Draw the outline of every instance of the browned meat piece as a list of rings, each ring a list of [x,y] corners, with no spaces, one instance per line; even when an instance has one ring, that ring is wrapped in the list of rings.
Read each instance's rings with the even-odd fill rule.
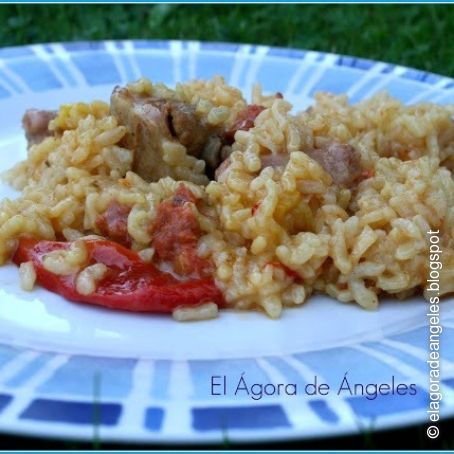
[[[197,116],[192,105],[173,100],[142,95],[132,93],[126,88],[115,87],[111,97],[111,113],[118,118],[119,123],[128,127],[128,132],[121,144],[134,151],[133,169],[143,178],[149,181],[156,180],[164,176],[165,169],[161,169],[162,155],[161,143],[163,138],[177,141],[186,147],[188,153],[206,161],[208,166],[214,170],[220,162],[220,151],[222,144],[220,140],[216,140],[217,132],[213,127]]]
[[[131,239],[128,234],[127,223],[128,217],[131,210],[129,206],[112,201],[109,205],[104,213],[98,216],[95,223],[97,227],[103,235],[115,241],[128,247],[131,245]]]
[[[335,183],[341,186],[350,187],[361,177],[362,171],[360,164],[360,156],[352,146],[348,144],[342,144],[334,142],[323,149],[317,149],[306,152],[309,156],[320,164],[328,174],[329,173]]]
[[[47,137],[52,135],[52,132],[49,131],[48,126],[50,121],[55,118],[57,112],[35,109],[28,109],[25,113],[22,119],[22,123],[29,146],[35,144],[39,143]]]
[[[341,186],[350,187],[356,183],[358,183],[362,180],[371,176],[369,171],[365,172],[361,169],[360,162],[360,156],[353,147],[347,144],[340,144],[335,142],[322,149],[317,149],[306,151],[307,155],[319,163],[323,168],[331,177],[335,183]],[[269,166],[276,167],[282,167],[286,166],[290,158],[289,154],[281,153],[276,154],[267,154],[261,155],[262,169]],[[222,181],[225,177],[226,173],[232,161],[227,157],[216,170],[215,175],[216,181]]]
[[[257,117],[265,108],[265,107],[253,104],[255,105],[249,105],[244,109],[238,112],[236,120],[229,130],[225,133],[224,137],[226,142],[231,144],[234,140],[235,133],[239,130],[248,130],[254,126],[254,122]]]

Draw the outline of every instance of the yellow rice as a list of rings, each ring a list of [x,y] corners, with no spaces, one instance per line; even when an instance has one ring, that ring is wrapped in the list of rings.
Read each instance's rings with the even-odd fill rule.
[[[152,260],[153,252],[149,226],[154,220],[159,203],[172,195],[183,179],[201,202],[202,209],[194,209],[203,233],[198,246],[199,255],[214,261],[216,282],[231,308],[262,310],[275,319],[285,306],[302,305],[314,291],[327,294],[343,302],[354,302],[366,308],[376,308],[381,296],[407,297],[424,288],[429,269],[428,230],[440,230],[443,266],[440,276],[441,295],[454,292],[454,147],[454,107],[426,103],[407,107],[384,93],[351,106],[346,97],[323,93],[317,94],[314,105],[305,112],[293,114],[287,100],[263,96],[259,88],[253,90],[253,102],[267,107],[257,118],[253,129],[236,132],[229,170],[217,181],[208,181],[204,174],[204,163],[180,150],[165,162],[169,163],[168,177],[148,184],[131,170],[133,152],[118,145],[126,131],[109,112],[108,104],[100,103],[63,105],[50,127],[57,133],[29,149],[28,157],[6,174],[5,178],[23,194],[15,200],[4,200],[0,206],[0,259],[3,264],[9,259],[19,235],[25,234],[44,239],[63,237],[71,240],[99,232],[95,222],[113,199],[132,208],[128,218],[128,232],[133,241],[132,249],[142,252],[144,259]],[[191,104],[213,124],[228,127],[247,103],[239,91],[226,85],[221,77],[208,81],[196,81],[178,85],[175,90],[142,79],[130,88],[143,93],[169,96]],[[334,141],[352,145],[361,154],[361,167],[375,173],[352,190],[336,186],[322,167],[304,152]],[[80,251],[72,250],[63,257],[49,257],[49,266],[70,272]],[[261,156],[271,152],[288,154],[290,159],[284,168],[262,167]],[[81,277],[81,290],[91,292],[90,278],[99,279],[104,271],[96,269]],[[33,271],[24,265],[22,273],[27,273],[26,288],[33,287]],[[65,256],[73,253],[73,263]]]

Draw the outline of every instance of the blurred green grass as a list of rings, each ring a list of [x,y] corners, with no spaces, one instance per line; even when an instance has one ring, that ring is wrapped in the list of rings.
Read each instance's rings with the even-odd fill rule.
[[[97,5],[57,4],[27,5],[0,5],[0,46],[27,44],[40,42],[109,39],[191,39],[256,43],[327,51],[392,62],[453,76],[454,72],[453,44],[454,40],[454,4],[370,5],[236,5],[177,5],[163,4],[155,5],[125,4]]]

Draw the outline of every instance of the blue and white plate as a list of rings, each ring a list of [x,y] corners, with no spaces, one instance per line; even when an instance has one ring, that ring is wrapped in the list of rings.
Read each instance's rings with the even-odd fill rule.
[[[254,313],[223,312],[218,320],[180,325],[167,317],[119,313],[71,303],[40,288],[28,294],[19,289],[17,269],[12,265],[0,268],[0,428],[3,432],[78,439],[124,440],[129,442],[188,443],[291,439],[355,433],[428,421],[429,390],[427,305],[420,297],[404,302],[386,300],[375,313],[319,296],[313,297],[305,307],[286,311],[278,322]],[[19,120],[27,107],[53,108],[65,102],[108,98],[113,86],[145,76],[174,86],[176,82],[222,74],[228,82],[249,93],[252,84],[259,81],[267,92],[282,92],[299,109],[308,106],[315,91],[322,90],[348,94],[354,102],[384,89],[407,103],[427,100],[454,104],[454,80],[400,66],[332,54],[262,46],[172,41],[108,41],[28,46],[0,49],[0,171],[26,156],[26,148]],[[443,321],[442,348],[443,392],[442,417],[454,415],[454,298],[441,303]],[[372,392],[374,384],[394,384],[394,394],[374,397],[346,390],[346,386],[362,385]],[[397,395],[397,384],[414,385],[415,395]],[[328,395],[324,386],[315,394],[312,387],[304,388],[315,380],[330,387]],[[0,185],[1,197],[16,195],[7,185]],[[259,398],[261,385],[267,394]]]

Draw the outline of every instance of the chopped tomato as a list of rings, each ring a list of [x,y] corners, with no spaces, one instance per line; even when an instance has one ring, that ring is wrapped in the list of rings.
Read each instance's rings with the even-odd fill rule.
[[[361,173],[357,180],[358,183],[362,181],[366,180],[375,176],[375,172],[374,169],[363,169]]]
[[[235,122],[230,129],[225,132],[225,138],[228,143],[233,143],[235,134],[239,130],[248,130],[255,126],[254,125],[255,120],[260,113],[266,108],[259,105],[252,104],[254,105],[249,105],[244,109],[238,112],[237,117]]]
[[[260,206],[260,201],[256,201],[258,202],[255,202],[251,210],[252,211],[252,215],[255,215],[257,211]]]
[[[162,201],[158,207],[156,218],[152,228],[153,239],[152,244],[155,250],[155,254],[161,261],[171,263],[175,272],[183,276],[191,274],[201,277],[206,277],[212,275],[212,265],[206,260],[197,256],[197,244],[199,239],[202,234],[198,221],[190,205],[196,202],[197,200],[193,194],[184,184],[180,184],[174,196],[170,200]]]
[[[152,264],[142,261],[138,254],[116,243],[106,240],[86,240],[85,244],[88,254],[87,265],[98,263],[106,264],[108,271],[104,278],[98,282],[94,293],[87,295],[80,294],[76,289],[77,273],[63,276],[54,274],[46,269],[43,264],[44,256],[52,251],[69,249],[71,243],[66,242],[46,241],[27,238],[21,238],[13,260],[18,265],[23,262],[32,261],[37,275],[38,282],[47,289],[73,301],[92,304],[120,310],[139,312],[171,312],[175,308],[181,305],[188,306],[195,306],[210,301],[222,306],[224,301],[222,294],[211,278],[199,279],[181,282],[170,274],[161,271]]]
[[[112,201],[107,208],[105,212],[97,217],[95,224],[102,234],[112,240],[128,247],[131,245],[131,239],[128,233],[127,223],[129,214],[131,210],[129,206]]]

